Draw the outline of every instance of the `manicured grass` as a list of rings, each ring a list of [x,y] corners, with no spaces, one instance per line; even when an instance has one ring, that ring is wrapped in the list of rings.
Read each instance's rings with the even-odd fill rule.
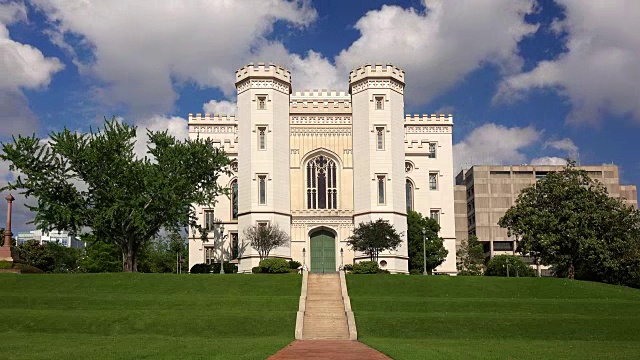
[[[397,359],[638,359],[640,355],[640,290],[596,283],[547,278],[519,278],[376,275],[347,275],[349,293],[358,331],[359,340]]]
[[[184,275],[158,274],[90,274],[50,275],[0,274],[0,317],[2,324],[0,358],[27,359],[263,359],[279,350],[293,340],[302,276],[293,274],[275,275]]]

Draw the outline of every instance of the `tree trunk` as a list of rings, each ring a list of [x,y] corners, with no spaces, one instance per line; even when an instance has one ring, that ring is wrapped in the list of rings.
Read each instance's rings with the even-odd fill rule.
[[[574,273],[574,266],[573,262],[571,262],[569,270],[569,279],[574,279],[575,274]]]
[[[125,245],[127,246],[122,247],[123,257],[123,272],[137,272],[137,255],[133,249],[133,247],[129,245]]]

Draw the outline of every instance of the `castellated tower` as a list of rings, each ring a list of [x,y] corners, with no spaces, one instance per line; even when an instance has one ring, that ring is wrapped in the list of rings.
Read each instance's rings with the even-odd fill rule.
[[[238,154],[238,229],[240,240],[240,248],[244,247],[239,263],[239,272],[250,272],[251,268],[259,264],[258,252],[245,243],[243,232],[246,227],[264,223],[277,223],[282,231],[290,233],[291,227],[289,158],[290,154],[289,137],[289,96],[291,92],[291,76],[289,71],[276,65],[259,63],[245,66],[236,71],[237,104],[238,134],[239,149]],[[290,258],[290,247],[280,247],[271,252],[269,256]]]
[[[353,117],[353,153],[354,171],[354,227],[361,223],[381,219],[388,220],[402,236],[403,242],[397,250],[380,254],[379,261],[386,262],[386,269],[392,272],[408,272],[405,177],[404,128],[404,94],[405,76],[404,71],[392,65],[377,65],[361,66],[351,71],[349,89],[352,97]],[[364,253],[355,260],[366,260]]]

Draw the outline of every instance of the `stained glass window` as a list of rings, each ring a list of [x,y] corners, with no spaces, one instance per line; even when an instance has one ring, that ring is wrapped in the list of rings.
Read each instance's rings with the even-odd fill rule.
[[[308,161],[306,169],[307,173],[307,208],[312,209],[337,209],[337,167],[335,161],[323,155],[320,155]]]

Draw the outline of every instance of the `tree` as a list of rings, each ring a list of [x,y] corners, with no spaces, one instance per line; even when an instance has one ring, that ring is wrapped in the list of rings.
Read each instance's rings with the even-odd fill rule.
[[[182,236],[176,232],[172,232],[164,236],[160,236],[147,244],[141,253],[139,267],[139,271],[153,273],[176,273],[176,265],[177,258],[182,259],[188,256],[188,251],[187,244]],[[188,271],[188,262],[181,262],[180,267],[184,272]]]
[[[483,271],[483,266],[485,257],[484,254],[483,246],[475,235],[471,235],[468,240],[462,242],[461,246],[457,252],[457,256],[459,259],[457,263],[458,275],[468,275],[473,276],[482,275]]]
[[[408,244],[409,266],[410,270],[416,269],[423,273],[424,262],[423,259],[425,249],[426,251],[426,270],[430,275],[434,268],[442,264],[449,252],[443,246],[444,241],[438,234],[440,230],[440,226],[435,219],[423,217],[421,213],[409,210],[407,218],[408,231],[407,232]],[[423,250],[423,229],[427,230],[425,235],[426,242],[426,246]]]
[[[402,242],[401,234],[397,233],[394,227],[386,220],[379,219],[374,222],[370,221],[366,223],[360,223],[354,230],[353,235],[347,239],[347,243],[353,250],[363,252],[369,256],[372,261],[378,261],[380,252],[387,250],[395,250]]]
[[[84,249],[84,252],[79,261],[79,272],[94,273],[119,272],[123,271],[122,262],[122,254],[119,247],[116,244],[102,241],[96,241],[94,235],[86,235],[82,237],[86,240],[87,245]]]
[[[248,241],[250,246],[252,246],[259,254],[261,261],[267,258],[272,250],[278,247],[289,245],[290,237],[286,232],[280,229],[277,223],[269,223],[265,224],[259,224],[245,228],[243,232],[244,236]]]
[[[55,242],[45,242],[42,244],[35,240],[29,240],[16,246],[20,261],[46,272],[55,273],[66,273],[78,271],[78,263],[80,255],[80,250],[73,248],[66,247]]]
[[[489,276],[498,276],[521,277],[531,277],[535,276],[534,269],[524,263],[520,256],[510,255],[497,255],[491,258],[488,263],[484,275]],[[507,265],[509,269],[507,273]]]
[[[617,284],[627,284],[634,281],[634,270],[640,266],[640,212],[622,203],[620,199],[610,197],[605,187],[599,182],[590,178],[585,171],[577,169],[574,161],[568,161],[567,166],[560,172],[549,174],[534,185],[523,190],[514,204],[499,221],[499,225],[508,229],[509,236],[515,236],[519,241],[519,247],[523,253],[536,254],[545,264],[553,265],[558,273],[573,277]]]
[[[148,156],[137,158],[134,149],[137,129],[114,119],[105,121],[104,127],[84,134],[66,130],[51,133],[48,142],[34,136],[13,138],[12,143],[3,143],[0,158],[10,162],[10,169],[25,174],[3,189],[18,190],[27,197],[37,197],[37,205],[27,207],[36,213],[33,223],[42,231],[65,230],[76,236],[86,230],[100,240],[120,247],[124,272],[137,272],[137,258],[142,248],[156,236],[161,228],[183,228],[188,225],[199,229],[194,205],[210,203],[219,195],[226,192],[217,182],[219,175],[229,172],[230,158],[209,139],[178,140],[166,132],[147,131],[149,138],[147,149]]]

